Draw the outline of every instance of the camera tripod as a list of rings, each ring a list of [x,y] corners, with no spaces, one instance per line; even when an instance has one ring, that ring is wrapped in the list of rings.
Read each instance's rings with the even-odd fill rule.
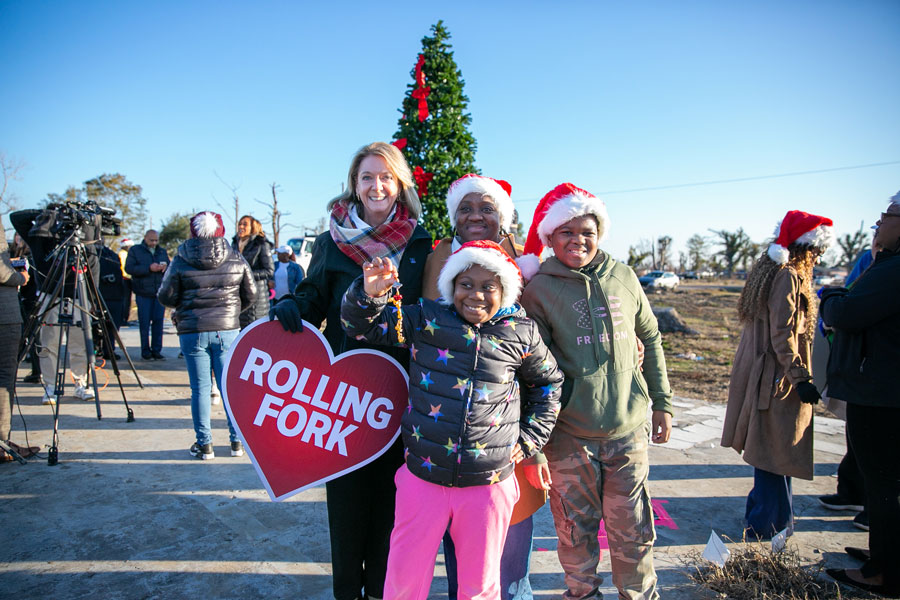
[[[56,246],[51,254],[53,262],[40,290],[39,302],[28,319],[19,349],[18,361],[22,361],[40,337],[41,327],[58,327],[56,370],[52,387],[55,398],[52,443],[48,453],[48,466],[58,464],[59,420],[61,399],[65,392],[67,361],[71,344],[82,342],[73,338],[80,328],[86,356],[86,370],[90,377],[98,420],[102,419],[99,390],[97,384],[93,339],[91,333],[91,321],[96,320],[99,325],[104,347],[111,349],[110,361],[120,389],[127,416],[127,422],[134,422],[134,414],[128,404],[112,342],[113,337],[120,347],[125,349],[116,329],[109,327],[111,320],[107,306],[99,292],[88,262],[85,246],[79,237],[77,229]],[[144,387],[128,354],[123,352],[140,387]],[[48,314],[51,321],[57,315],[54,322],[46,322]],[[63,351],[63,337],[67,340]]]

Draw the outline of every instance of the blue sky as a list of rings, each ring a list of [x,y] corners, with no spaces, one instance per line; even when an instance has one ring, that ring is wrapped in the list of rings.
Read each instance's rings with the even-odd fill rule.
[[[102,173],[121,172],[144,189],[155,226],[174,213],[229,204],[231,192],[215,175],[238,188],[242,211],[263,216],[271,182],[280,184],[280,200],[292,223],[314,226],[345,179],[350,156],[365,142],[391,139],[422,38],[439,18],[451,32],[455,59],[463,74],[478,150],[475,160],[484,174],[511,181],[515,203],[527,225],[539,198],[557,184],[568,180],[604,198],[613,224],[604,247],[619,258],[641,240],[671,235],[677,252],[692,234],[743,227],[756,242],[765,239],[786,210],[796,208],[832,217],[839,234],[870,224],[900,186],[900,35],[900,2],[735,2],[728,1],[642,2],[335,2],[83,2],[0,1],[0,151],[28,164],[11,188],[26,207]],[[888,162],[883,166],[701,186],[669,187],[687,183],[749,178]]]

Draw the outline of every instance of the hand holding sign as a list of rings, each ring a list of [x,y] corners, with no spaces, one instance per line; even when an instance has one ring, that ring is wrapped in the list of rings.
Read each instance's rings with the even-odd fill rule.
[[[334,357],[327,342],[318,330],[306,323],[301,334],[288,333],[276,323],[261,318],[243,330],[232,345],[225,365],[222,390],[227,409],[255,467],[272,499],[282,500],[308,488],[338,477],[373,461],[391,446],[398,436],[401,416],[408,403],[408,381],[406,372],[393,358],[373,350],[355,350]]]
[[[291,297],[282,299],[273,306],[270,311],[269,318],[271,320],[277,319],[285,331],[293,333],[299,333],[302,329],[302,319],[299,308],[296,303]]]

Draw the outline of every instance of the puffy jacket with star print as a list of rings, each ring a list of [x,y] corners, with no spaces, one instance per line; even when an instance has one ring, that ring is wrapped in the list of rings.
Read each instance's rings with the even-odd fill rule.
[[[421,299],[418,304],[402,306],[402,332],[410,351],[410,406],[404,414],[401,427],[407,466],[412,473],[429,482],[450,487],[466,487],[500,482],[513,473],[515,465],[509,460],[516,443],[520,444],[527,458],[539,451],[547,441],[556,421],[563,375],[542,340],[537,327],[519,306],[512,312],[479,325],[470,325],[450,306]],[[357,336],[373,344],[397,346],[397,308],[384,309],[390,297],[371,298],[364,292],[361,276],[346,290],[341,307],[342,325],[349,336]]]

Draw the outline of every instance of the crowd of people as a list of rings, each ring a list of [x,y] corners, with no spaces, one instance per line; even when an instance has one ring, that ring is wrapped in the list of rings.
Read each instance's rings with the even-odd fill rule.
[[[161,361],[164,308],[170,306],[190,384],[195,440],[188,452],[203,461],[215,458],[210,421],[211,398],[222,377],[223,360],[239,331],[266,314],[294,334],[307,323],[320,328],[335,355],[355,349],[376,349],[393,357],[409,374],[409,408],[403,413],[400,439],[378,458],[325,484],[335,600],[427,598],[441,542],[446,556],[449,598],[528,598],[534,512],[549,499],[568,598],[599,598],[599,521],[604,520],[610,549],[612,580],[622,598],[659,598],[652,555],[655,537],[649,490],[649,443],[667,443],[672,429],[672,397],[657,320],[633,270],[600,247],[611,224],[603,201],[569,182],[554,187],[540,200],[523,246],[510,233],[514,213],[509,182],[471,173],[451,184],[445,203],[454,234],[435,243],[419,222],[422,210],[411,168],[395,145],[378,142],[360,148],[351,161],[345,191],[328,203],[329,229],[316,238],[307,274],[295,263],[290,245],[273,249],[254,216],[242,216],[230,245],[220,215],[204,210],[190,219],[190,235],[171,259],[152,229],[138,245],[121,240],[119,255],[102,248],[97,271],[114,328],[126,324],[135,295],[143,359]],[[870,548],[847,548],[848,554],[864,561],[860,569],[827,571],[836,580],[885,596],[900,595],[900,555],[893,541],[900,532],[900,476],[892,427],[900,412],[900,397],[890,375],[900,363],[900,255],[900,193],[877,221],[871,256],[847,287],[826,288],[817,300],[811,272],[831,241],[832,220],[792,209],[780,220],[775,238],[749,274],[737,308],[743,331],[734,361],[722,440],[754,468],[744,518],[746,535],[756,540],[793,532],[792,478],[813,479],[813,407],[822,397],[846,403],[848,450],[837,494],[821,499],[829,507],[866,509]],[[17,360],[7,344],[0,357],[0,439],[9,440],[9,413]],[[35,276],[12,269],[4,239],[0,308],[19,290],[38,308],[44,299],[27,290]],[[45,382],[57,367],[43,333],[30,379]],[[832,351],[826,369],[813,371],[811,348],[819,319]],[[94,397],[84,382],[84,362],[72,343],[69,354],[78,397]],[[0,309],[0,336],[20,339],[21,314]],[[243,447],[227,414],[232,456],[242,456]],[[403,300],[390,307],[399,285]],[[48,385],[44,402],[54,402]]]

